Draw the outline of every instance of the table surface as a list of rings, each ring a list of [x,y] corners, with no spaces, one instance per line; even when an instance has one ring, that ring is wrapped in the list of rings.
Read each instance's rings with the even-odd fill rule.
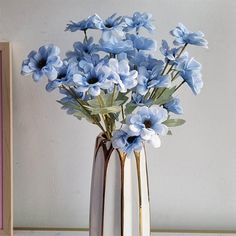
[[[70,231],[71,232],[65,231],[15,231],[14,234],[14,236],[87,236],[89,235],[88,232]],[[212,234],[208,233],[152,233],[151,236],[191,236],[208,236],[212,235],[217,236],[236,236],[236,234],[232,234],[226,233],[225,234],[217,233]]]

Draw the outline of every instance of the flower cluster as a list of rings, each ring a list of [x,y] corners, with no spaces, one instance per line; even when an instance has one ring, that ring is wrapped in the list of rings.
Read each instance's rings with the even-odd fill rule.
[[[84,118],[99,127],[109,140],[112,140],[113,146],[127,153],[140,150],[144,142],[150,143],[155,147],[159,147],[161,142],[159,137],[171,133],[169,128],[183,124],[184,120],[171,116],[183,114],[183,110],[179,98],[175,96],[175,92],[184,84],[187,84],[195,95],[199,94],[203,86],[200,63],[184,51],[188,45],[193,45],[207,47],[207,42],[202,32],[191,32],[181,23],[169,33],[174,37],[173,43],[176,47],[171,47],[166,40],[160,40],[160,51],[163,57],[157,59],[152,53],[157,50],[158,41],[141,35],[143,29],[151,32],[155,30],[151,14],[136,12],[131,16],[118,16],[114,14],[105,20],[96,14],[77,22],[71,21],[64,30],[72,32],[81,31],[84,35],[84,40],[73,43],[73,49],[67,52],[65,58],[61,59],[59,48],[52,44],[44,45],[37,51],[31,51],[22,64],[22,75],[32,75],[33,81],[39,81],[45,77],[49,80],[45,89],[50,92],[56,89],[64,96],[59,102],[66,111],[79,119]],[[100,39],[96,43],[90,33],[92,29],[100,31]]]

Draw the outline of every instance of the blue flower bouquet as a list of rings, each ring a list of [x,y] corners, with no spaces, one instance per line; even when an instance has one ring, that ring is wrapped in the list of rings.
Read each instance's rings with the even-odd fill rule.
[[[40,47],[38,51],[31,51],[22,64],[22,75],[32,75],[33,80],[37,82],[44,78],[49,79],[45,89],[49,92],[58,89],[63,97],[58,101],[67,112],[79,119],[84,119],[100,128],[103,134],[98,138],[94,156],[98,155],[98,150],[103,144],[104,140],[110,144],[109,148],[105,151],[103,146],[103,156],[111,155],[112,150],[117,150],[121,161],[121,184],[125,182],[125,172],[124,162],[129,155],[135,154],[138,176],[139,209],[141,209],[141,196],[145,199],[142,186],[142,178],[146,179],[146,173],[142,174],[142,161],[140,157],[144,143],[149,143],[155,147],[159,147],[161,143],[159,136],[171,134],[171,127],[182,125],[186,121],[173,116],[184,114],[179,98],[174,94],[185,84],[191,89],[194,95],[199,94],[203,86],[201,71],[201,64],[184,51],[188,45],[207,47],[207,42],[202,31],[193,32],[189,30],[181,23],[169,33],[173,36],[173,47],[168,44],[166,40],[159,41],[140,35],[144,29],[150,32],[155,30],[151,14],[136,12],[131,16],[118,16],[114,14],[104,20],[96,14],[78,22],[70,22],[64,30],[72,32],[81,31],[84,35],[84,42],[74,42],[72,50],[67,52],[63,60],[60,56],[60,50],[57,46],[50,44]],[[104,236],[104,223],[100,222],[94,215],[104,219],[104,206],[99,214],[96,206],[104,203],[104,198],[97,200],[100,191],[93,190],[91,194],[90,229],[90,236]],[[139,227],[136,232],[128,226],[125,213],[121,211],[121,226],[118,235],[136,235],[150,235],[150,230],[143,221],[149,217],[139,216]],[[92,30],[99,30],[101,34],[98,42],[91,36]],[[95,176],[92,181],[92,189],[100,188],[104,193],[105,185],[96,185]],[[121,188],[121,208],[125,212],[124,189]],[[157,49],[159,45],[162,58],[157,57],[153,54]],[[114,229],[108,232],[114,236],[116,231]],[[101,176],[104,183],[106,175]]]

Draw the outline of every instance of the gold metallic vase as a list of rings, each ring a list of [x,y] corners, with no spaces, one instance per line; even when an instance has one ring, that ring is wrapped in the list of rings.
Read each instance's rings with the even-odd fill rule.
[[[90,202],[90,236],[150,236],[150,215],[149,192],[147,167],[145,149],[143,148],[140,152],[136,152],[129,155],[123,153],[112,147],[111,141],[105,139],[102,135],[98,135],[96,142],[92,175]]]

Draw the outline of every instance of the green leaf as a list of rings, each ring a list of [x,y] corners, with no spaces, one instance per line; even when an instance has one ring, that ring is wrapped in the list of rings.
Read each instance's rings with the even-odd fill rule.
[[[113,101],[113,105],[118,106],[124,104],[128,99],[128,97],[123,94],[117,92],[117,93],[114,94],[114,96],[113,98],[113,94],[107,94],[101,93],[100,96],[100,100],[103,102],[102,107],[110,107],[111,105],[112,99],[114,99]],[[101,105],[98,99],[99,98],[97,98],[87,101],[90,106],[93,107],[100,107]]]
[[[183,125],[185,122],[185,120],[181,119],[169,119],[165,121],[162,123],[169,127],[174,127]]]
[[[158,88],[156,92],[155,91],[155,96],[153,98],[154,100],[160,96],[161,94],[165,89],[166,88]]]
[[[118,113],[110,113],[109,115],[111,119],[115,122],[116,121],[114,120],[119,121],[119,116],[120,112],[116,112]]]
[[[122,93],[118,93],[118,95],[116,99],[118,101],[122,101],[122,104],[121,105],[127,102],[129,98],[129,97],[125,95],[127,94]]]
[[[86,106],[88,110],[90,110],[92,115],[103,114],[115,113],[120,112],[120,109],[122,109],[118,106],[102,107],[94,107]]]
[[[70,109],[74,110],[74,111],[73,115],[80,120],[83,118],[87,119],[89,122],[94,123],[93,117],[90,113],[85,111],[85,109],[76,102],[70,101],[66,102],[60,101],[56,101],[62,105],[62,109]]]
[[[161,91],[163,92],[160,92],[159,96],[156,96],[159,98],[155,99],[154,100],[154,104],[162,105],[168,102],[169,102],[169,99],[170,101],[172,95],[175,91],[176,86],[175,86],[171,88],[167,88],[164,90]]]
[[[118,106],[122,105],[126,102],[123,100],[116,100],[113,104],[113,105]]]
[[[92,100],[88,100],[87,103],[92,107],[100,107],[100,105],[97,99],[90,99]]]
[[[129,102],[131,103],[126,104],[125,110],[125,114],[126,116],[130,114],[134,111],[137,106],[136,104]]]
[[[128,97],[123,94],[117,92],[113,95],[114,94],[108,94],[102,93],[99,95],[101,96],[86,102],[89,104],[84,106],[90,111],[92,115],[106,114],[111,113],[116,113],[121,111],[121,110],[120,106],[124,104],[128,99]],[[113,104],[111,107],[112,99],[113,100]]]

